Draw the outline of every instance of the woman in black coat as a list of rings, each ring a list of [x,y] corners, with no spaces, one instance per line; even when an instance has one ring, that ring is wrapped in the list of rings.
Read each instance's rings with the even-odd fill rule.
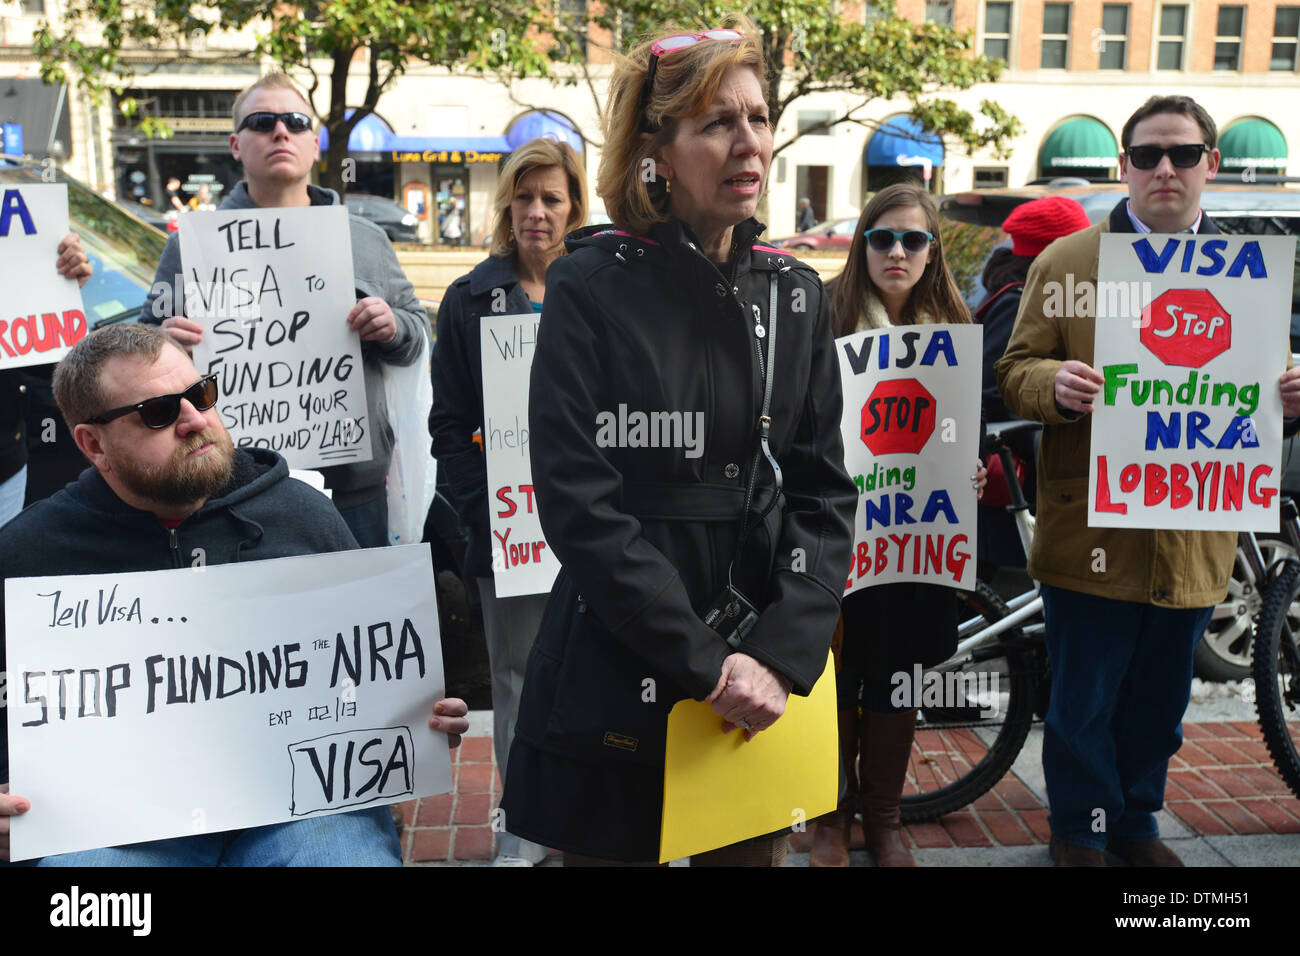
[[[616,228],[585,230],[568,239],[569,254],[552,265],[530,383],[530,442],[536,498],[545,535],[562,563],[530,660],[502,804],[510,831],[566,851],[566,863],[651,862],[658,859],[667,714],[676,701],[687,698],[711,701],[723,732],[738,727],[750,739],[780,719],[788,693],[807,695],[824,669],[849,559],[850,524],[857,493],[843,469],[840,380],[823,290],[814,270],[756,241],[762,226],[752,218],[771,160],[772,132],[762,92],[763,57],[753,25],[739,18],[735,30],[660,37],[639,47],[614,71],[598,187]],[[758,610],[757,622],[732,646],[700,617],[725,587],[735,557],[731,581]],[[707,853],[695,862],[772,865],[784,859],[784,835]],[[761,369],[775,339],[769,421],[759,425],[765,394]],[[747,488],[753,485],[752,531],[738,549]],[[781,487],[758,439],[762,429],[782,477]]]
[[[463,574],[476,582],[481,602],[492,683],[495,755],[501,774],[505,774],[527,657],[541,619],[546,595],[496,597],[485,454],[473,437],[485,426],[480,348],[480,316],[496,314],[511,315],[542,312],[547,267],[563,253],[563,236],[586,219],[586,179],[580,160],[567,144],[548,139],[534,139],[513,152],[501,170],[496,198],[492,255],[450,286],[438,309],[436,342],[432,353],[433,401],[429,422],[433,454],[448,479],[449,495],[470,535]],[[546,850],[506,832],[496,838],[497,862],[504,865],[536,864],[546,856]]]

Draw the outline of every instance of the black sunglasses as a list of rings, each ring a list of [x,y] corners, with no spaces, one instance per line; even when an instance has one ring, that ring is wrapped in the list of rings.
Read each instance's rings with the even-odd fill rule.
[[[180,413],[180,401],[185,398],[197,411],[206,411],[214,406],[218,398],[217,375],[214,373],[203,378],[182,392],[153,397],[138,403],[106,411],[86,420],[87,424],[104,424],[137,411],[142,421],[149,429],[160,429],[173,425]]]
[[[1176,168],[1192,168],[1200,162],[1202,154],[1210,152],[1210,147],[1204,144],[1183,144],[1169,147],[1150,145],[1130,146],[1126,151],[1132,166],[1141,170],[1153,170],[1167,153]]]
[[[927,231],[916,230],[897,231],[877,226],[864,232],[869,248],[877,252],[885,253],[891,250],[896,242],[900,242],[907,253],[916,254],[926,250],[935,237]]]
[[[283,122],[288,132],[293,133],[302,133],[310,130],[312,125],[311,118],[304,113],[298,112],[277,113],[266,111],[259,111],[248,114],[237,127],[236,132],[246,129],[252,129],[257,132],[272,132],[278,122]]]

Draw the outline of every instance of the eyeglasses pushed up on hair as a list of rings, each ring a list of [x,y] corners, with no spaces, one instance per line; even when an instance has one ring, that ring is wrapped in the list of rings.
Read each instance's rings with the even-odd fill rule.
[[[152,397],[138,403],[109,410],[87,419],[87,424],[104,424],[137,411],[144,425],[151,429],[160,429],[172,425],[179,417],[181,400],[186,399],[197,411],[206,411],[214,406],[218,398],[217,374],[213,373],[203,378],[182,392]]]
[[[651,54],[640,104],[640,112],[642,119],[642,131],[652,132],[646,112],[650,101],[657,69],[658,58],[665,53],[689,47],[705,40],[714,40],[734,42],[745,39],[742,33],[731,29],[715,29],[701,33],[677,34],[660,39],[651,46]]]
[[[1132,165],[1141,170],[1153,170],[1167,153],[1174,167],[1183,168],[1192,168],[1198,164],[1203,153],[1210,152],[1210,147],[1204,144],[1198,143],[1164,147],[1156,145],[1147,145],[1129,146],[1126,152]]]
[[[251,129],[257,132],[272,132],[278,122],[284,122],[287,131],[294,134],[309,131],[312,125],[311,118],[305,114],[300,112],[277,113],[268,111],[256,111],[245,116],[235,131],[239,132],[245,129]]]
[[[900,242],[907,253],[916,254],[926,250],[935,237],[929,231],[917,230],[897,231],[881,227],[865,230],[864,235],[870,248],[874,251],[883,253],[891,251],[896,242]]]

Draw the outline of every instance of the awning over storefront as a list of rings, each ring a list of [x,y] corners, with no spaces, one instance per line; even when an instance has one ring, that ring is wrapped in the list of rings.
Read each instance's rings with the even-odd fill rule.
[[[1285,138],[1279,129],[1269,121],[1258,118],[1250,118],[1237,121],[1221,133],[1219,140],[1222,166],[1226,168],[1240,168],[1255,167],[1285,169],[1288,161],[1288,152]]]
[[[1098,120],[1088,117],[1075,117],[1062,123],[1048,135],[1041,148],[1039,164],[1045,176],[1058,170],[1067,169],[1114,169],[1118,164],[1118,146],[1114,136],[1108,128]]]
[[[393,135],[393,131],[384,120],[372,113],[362,119],[354,128],[349,136],[348,152],[376,152],[388,149],[387,143]],[[320,152],[325,153],[329,147],[329,130],[322,126],[319,133]],[[353,115],[354,110],[347,110],[345,116],[349,118]]]
[[[583,139],[568,119],[560,114],[548,111],[534,111],[518,117],[511,125],[506,134],[511,149],[516,149],[528,141],[538,138],[547,138],[567,143],[577,152],[583,152]]]
[[[866,151],[866,165],[871,166],[924,166],[926,159],[931,167],[943,166],[944,150],[941,140],[934,133],[927,133],[912,116],[898,116],[883,123],[869,140]]]
[[[16,147],[21,138],[21,148],[26,155],[42,159],[54,152],[58,158],[67,158],[71,153],[72,144],[71,127],[64,86],[50,86],[38,79],[0,78],[0,123],[7,127],[5,136],[6,152]]]

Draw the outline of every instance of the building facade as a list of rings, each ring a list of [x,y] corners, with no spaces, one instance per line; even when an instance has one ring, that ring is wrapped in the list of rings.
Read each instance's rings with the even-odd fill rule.
[[[936,192],[953,192],[1069,176],[1115,178],[1122,122],[1151,93],[1188,93],[1204,105],[1219,125],[1225,176],[1289,172],[1289,150],[1300,142],[1300,111],[1295,110],[1300,54],[1300,3],[1133,0],[1127,3],[1018,0],[899,0],[899,12],[915,22],[933,20],[973,32],[975,49],[1008,64],[999,82],[948,95],[969,110],[988,97],[1017,116],[1024,126],[1007,159],[946,148],[908,117],[906,102],[873,101],[870,116],[877,129],[847,123],[801,136],[775,158],[769,182],[767,216],[772,237],[793,233],[798,199],[809,196],[819,220],[855,216],[871,192],[901,177],[917,179]],[[152,205],[166,202],[166,180],[176,175],[188,197],[206,183],[215,197],[238,181],[240,171],[229,155],[229,108],[236,93],[268,67],[247,57],[251,36],[217,37],[181,56],[141,61],[140,98],[143,110],[168,122],[175,134],[168,140],[147,139],[113,101],[96,106],[76,90],[43,87],[31,50],[31,33],[42,16],[58,17],[59,0],[0,0],[0,114],[7,150],[61,162],[70,174],[106,193]],[[416,64],[380,99],[377,115],[358,126],[349,143],[349,188],[390,198],[418,217],[420,239],[478,245],[491,227],[491,201],[501,160],[534,134],[561,137],[580,147],[593,182],[601,151],[598,112],[610,66],[599,45],[608,37],[595,37],[589,53],[592,88],[534,79],[510,84]],[[852,97],[830,93],[805,96],[782,115],[777,144],[853,105]],[[350,80],[349,101],[362,101],[366,63],[359,57]],[[869,4],[840,2],[840,16],[861,21],[873,14]]]

